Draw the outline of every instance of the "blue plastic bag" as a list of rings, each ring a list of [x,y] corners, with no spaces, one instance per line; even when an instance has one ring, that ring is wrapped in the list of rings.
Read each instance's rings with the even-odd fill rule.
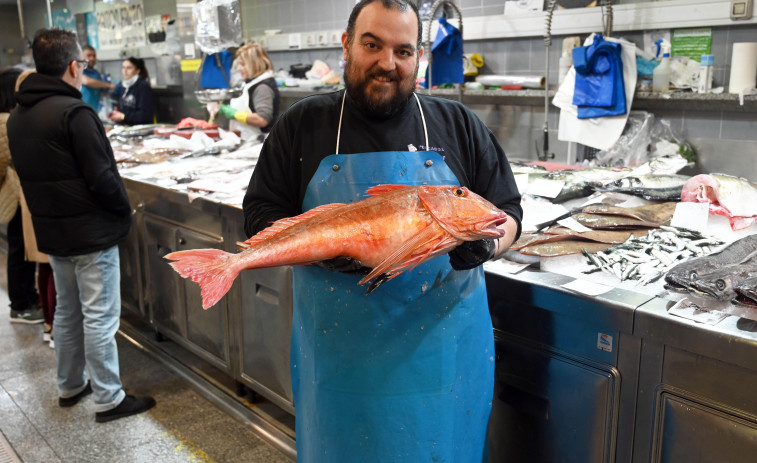
[[[447,22],[446,18],[440,16],[439,20],[439,26],[436,37],[431,49],[432,56],[431,65],[432,78],[433,80],[432,85],[439,85],[445,83],[464,83],[463,66],[463,42],[461,34],[459,30]],[[424,87],[428,88],[429,72],[427,68]]]
[[[229,82],[233,57],[231,53],[227,50],[205,56],[202,66],[200,85],[202,88],[211,89],[230,88]],[[221,64],[219,68],[219,60]]]
[[[591,45],[573,49],[573,59],[576,75],[573,100],[573,104],[578,106],[578,119],[612,116],[625,114],[627,110],[621,57],[622,47],[619,43],[605,41],[602,36],[598,34]]]

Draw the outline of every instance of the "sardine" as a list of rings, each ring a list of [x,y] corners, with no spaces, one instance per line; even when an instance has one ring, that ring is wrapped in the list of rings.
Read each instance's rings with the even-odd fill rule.
[[[362,285],[370,282],[368,294],[382,283],[432,258],[448,252],[463,242],[503,236],[504,231],[497,227],[507,220],[506,214],[478,195],[463,187],[453,186],[432,186],[380,185],[367,190],[368,198],[348,204],[337,203],[320,206],[295,217],[281,219],[243,243],[239,253],[230,253],[216,249],[199,249],[174,252],[164,256],[183,278],[189,278],[200,285],[204,309],[213,306],[230,288],[234,280],[242,270],[289,265],[304,265],[339,257],[351,257],[373,270],[358,282]]]

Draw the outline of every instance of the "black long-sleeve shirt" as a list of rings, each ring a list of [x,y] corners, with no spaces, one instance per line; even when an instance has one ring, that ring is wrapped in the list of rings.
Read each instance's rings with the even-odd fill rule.
[[[339,154],[389,151],[408,151],[410,145],[416,149],[438,151],[462,185],[487,199],[517,221],[519,236],[522,216],[519,193],[504,152],[492,133],[473,112],[460,103],[442,98],[419,95],[428,130],[429,148],[425,144],[422,119],[415,98],[411,98],[403,110],[390,119],[373,118],[364,114],[347,100],[345,104],[339,148]],[[252,176],[243,202],[246,234],[251,236],[279,219],[300,214],[307,186],[323,158],[335,153],[341,103],[344,91],[310,96],[297,102],[279,119],[266,140]]]

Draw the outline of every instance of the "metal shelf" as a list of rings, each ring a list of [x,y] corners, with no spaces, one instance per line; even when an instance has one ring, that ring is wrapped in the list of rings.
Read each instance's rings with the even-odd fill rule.
[[[637,92],[634,96],[632,109],[656,110],[684,110],[710,112],[717,111],[746,112],[757,112],[757,95],[745,95],[744,104],[740,106],[738,94],[701,94],[686,92],[673,92],[665,94],[660,94],[649,92]],[[523,90],[463,90],[463,104],[490,104],[532,106],[544,106],[544,89],[525,89]],[[281,97],[298,99],[313,94],[331,92],[334,88],[307,89],[302,88],[289,87],[280,89]],[[434,89],[430,94],[453,99],[458,99],[458,91],[454,89]],[[427,90],[419,89],[418,94],[428,94]],[[549,90],[549,99],[554,96],[555,90]]]

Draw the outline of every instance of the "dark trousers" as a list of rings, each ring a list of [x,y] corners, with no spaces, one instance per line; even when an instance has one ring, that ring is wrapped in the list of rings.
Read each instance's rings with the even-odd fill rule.
[[[35,274],[36,266],[35,262],[29,262],[24,259],[25,254],[21,213],[21,208],[19,207],[13,219],[9,222],[7,230],[8,244],[7,272],[8,276],[8,292],[11,310],[25,310],[39,304],[39,297],[36,288]]]
[[[37,273],[37,285],[40,297],[40,303],[44,317],[44,322],[52,327],[56,303],[56,295],[54,283],[54,278],[51,266],[47,263],[39,263]]]

